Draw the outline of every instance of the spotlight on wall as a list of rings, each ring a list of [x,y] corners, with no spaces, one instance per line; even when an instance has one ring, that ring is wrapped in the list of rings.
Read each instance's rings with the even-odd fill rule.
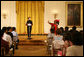
[[[53,10],[52,12],[54,16],[54,19],[58,18],[57,17],[58,11],[57,10]]]
[[[3,18],[6,19],[6,14],[3,14]]]
[[[1,11],[1,12],[3,19],[6,19],[9,11],[4,9]]]
[[[54,14],[54,19],[56,19],[58,14]]]

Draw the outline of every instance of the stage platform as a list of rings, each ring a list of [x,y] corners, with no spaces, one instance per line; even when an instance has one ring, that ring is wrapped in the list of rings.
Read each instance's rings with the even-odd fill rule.
[[[47,35],[34,35],[30,37],[33,39],[29,40],[28,41],[28,36],[24,35],[20,36],[22,35],[18,36],[19,38],[19,45],[45,45],[45,40],[47,39]]]

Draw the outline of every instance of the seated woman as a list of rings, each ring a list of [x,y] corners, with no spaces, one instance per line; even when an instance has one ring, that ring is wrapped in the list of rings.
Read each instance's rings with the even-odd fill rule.
[[[71,33],[71,39],[70,37],[69,42],[70,46],[67,48],[66,52],[66,56],[83,56],[83,37],[82,39],[83,34],[82,36],[81,33],[76,31]]]
[[[6,54],[5,55],[9,53],[9,42],[6,41],[2,39],[4,34],[4,33],[1,29],[1,47],[4,47],[5,48],[5,52]]]
[[[53,43],[54,49],[58,50],[62,50],[61,49],[64,44],[63,37],[63,36],[59,34],[61,34],[61,30],[59,29],[56,30],[56,36],[55,34]]]
[[[57,35],[54,36],[54,40],[53,43],[55,44],[56,43],[64,45],[62,44],[64,44],[63,39],[63,37],[64,36],[60,35],[61,34],[61,30],[59,29],[56,30]],[[61,47],[57,47],[60,45],[57,46],[57,44],[55,48],[59,48]],[[61,42],[62,42],[62,43],[61,44]]]
[[[7,34],[7,27],[3,27],[2,30],[4,34],[2,39],[5,41],[9,42],[9,46],[11,49],[12,41],[11,36]]]

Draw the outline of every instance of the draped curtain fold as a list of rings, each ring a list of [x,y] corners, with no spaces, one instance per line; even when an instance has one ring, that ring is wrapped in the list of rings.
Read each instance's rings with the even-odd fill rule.
[[[31,17],[32,23],[33,21],[32,32],[30,33],[35,34],[43,34],[44,32],[44,1],[16,1],[16,6],[17,20],[17,30],[18,34],[22,34],[27,33],[27,28],[26,24],[28,16],[29,17]]]

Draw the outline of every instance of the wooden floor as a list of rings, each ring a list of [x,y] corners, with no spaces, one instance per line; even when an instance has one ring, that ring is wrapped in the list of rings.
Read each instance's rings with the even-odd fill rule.
[[[43,35],[34,35],[36,36],[31,36],[32,39],[30,40],[46,40],[47,38],[47,36]],[[19,38],[19,40],[27,40],[28,36],[24,36],[26,35],[22,36],[18,36]]]
[[[14,57],[15,56],[49,56],[47,53],[47,49],[46,45],[41,45],[46,43],[44,42],[47,38],[47,36],[43,36],[39,35],[41,36],[37,35],[39,36],[35,35],[37,36],[32,36],[32,39],[30,40],[27,39],[27,36],[19,36],[19,40],[20,40],[18,48],[20,49],[16,50],[15,51]]]
[[[29,45],[33,44],[36,45],[34,44],[38,45],[41,44],[39,45],[44,44],[45,44],[45,40],[47,39],[47,36],[41,35],[37,35],[35,36],[31,36],[32,39],[30,40],[29,41],[27,36],[19,36],[20,43],[18,44],[21,45],[28,45],[29,43]]]
[[[38,46],[28,45],[24,46],[26,45],[20,45],[18,50],[15,50],[15,52],[14,56],[50,56],[47,54],[46,47],[47,46],[43,46],[41,45],[42,46],[38,45],[40,46],[36,45]]]

